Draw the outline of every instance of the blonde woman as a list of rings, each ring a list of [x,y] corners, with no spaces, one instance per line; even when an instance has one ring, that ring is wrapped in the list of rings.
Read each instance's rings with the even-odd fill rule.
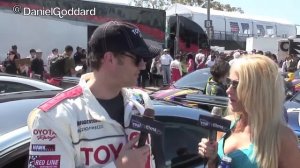
[[[227,92],[229,99],[228,109],[231,115],[225,118],[232,120],[232,125],[230,131],[220,136],[218,142],[209,143],[207,139],[202,139],[198,149],[201,156],[209,158],[207,164],[209,168],[216,168],[220,158],[226,155],[232,158],[231,168],[299,168],[300,164],[300,152],[297,146],[297,140],[292,130],[287,127],[284,121],[283,116],[284,89],[282,76],[278,73],[278,66],[268,57],[260,55],[253,55],[249,56],[241,56],[231,68],[228,80],[230,85],[226,92]]]

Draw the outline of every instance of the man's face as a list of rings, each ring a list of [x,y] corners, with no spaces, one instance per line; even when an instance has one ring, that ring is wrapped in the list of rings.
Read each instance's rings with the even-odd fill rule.
[[[145,63],[143,60],[139,59],[134,55],[128,52],[117,53],[107,52],[102,60],[102,64],[100,70],[101,71],[105,71],[105,74],[109,74],[110,78],[106,80],[111,82],[109,83],[114,86],[119,88],[126,87],[131,87],[136,86],[138,75],[139,77],[140,70],[142,70],[146,68]]]
[[[36,52],[36,58],[41,59],[42,57],[42,52]]]
[[[36,52],[31,52],[30,54],[33,59],[36,55]]]
[[[74,51],[69,51],[65,53],[67,54],[65,55],[72,56],[73,52]]]
[[[125,85],[122,87],[130,87],[135,86],[140,72],[140,70],[145,70],[146,68],[146,64],[143,59],[139,59],[134,55],[130,53],[125,52],[124,54],[121,54],[120,58],[120,62],[118,66],[117,65],[117,69],[120,73],[120,82],[121,82]]]
[[[16,52],[17,50],[17,46],[12,46],[12,50]]]

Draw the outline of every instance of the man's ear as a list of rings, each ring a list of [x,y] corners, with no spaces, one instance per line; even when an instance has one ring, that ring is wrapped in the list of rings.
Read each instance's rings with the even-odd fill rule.
[[[112,52],[105,52],[103,58],[103,63],[106,64],[113,64],[113,63],[114,57],[113,59],[114,55]]]

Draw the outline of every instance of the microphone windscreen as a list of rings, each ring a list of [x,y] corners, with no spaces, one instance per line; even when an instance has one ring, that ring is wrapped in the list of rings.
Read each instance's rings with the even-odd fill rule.
[[[148,108],[146,109],[145,110],[143,116],[151,118],[154,118],[155,113],[153,109]]]
[[[220,117],[222,116],[223,110],[221,107],[218,107],[214,106],[211,112],[212,115]]]

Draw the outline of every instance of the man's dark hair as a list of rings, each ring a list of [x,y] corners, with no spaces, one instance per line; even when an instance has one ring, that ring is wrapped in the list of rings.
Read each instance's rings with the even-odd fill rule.
[[[220,60],[216,61],[214,65],[210,68],[210,71],[214,81],[217,81],[222,77],[229,73],[230,66],[229,63],[223,60]]]
[[[68,44],[65,48],[65,52],[72,52],[73,51],[73,47],[69,45]]]
[[[34,49],[29,49],[31,50],[28,52],[32,53],[37,51]]]
[[[133,55],[138,58],[146,59],[152,59],[153,55],[150,53],[149,48],[142,37],[140,30],[135,26],[129,23],[116,21],[111,21],[106,23],[99,26],[93,33],[89,41],[89,52],[91,60],[91,64],[92,68],[98,70],[100,67],[100,63],[103,57],[106,52],[110,52],[114,53],[118,55],[122,53],[127,52]]]
[[[55,48],[53,50],[52,48],[52,53],[56,51],[58,52],[58,50],[59,49]]]
[[[13,49],[17,49],[17,45],[12,45],[11,49],[12,48]]]
[[[269,51],[267,51],[263,54],[266,56],[271,57],[272,55],[273,54]]]
[[[256,52],[256,54],[263,55],[263,51],[260,50]]]

